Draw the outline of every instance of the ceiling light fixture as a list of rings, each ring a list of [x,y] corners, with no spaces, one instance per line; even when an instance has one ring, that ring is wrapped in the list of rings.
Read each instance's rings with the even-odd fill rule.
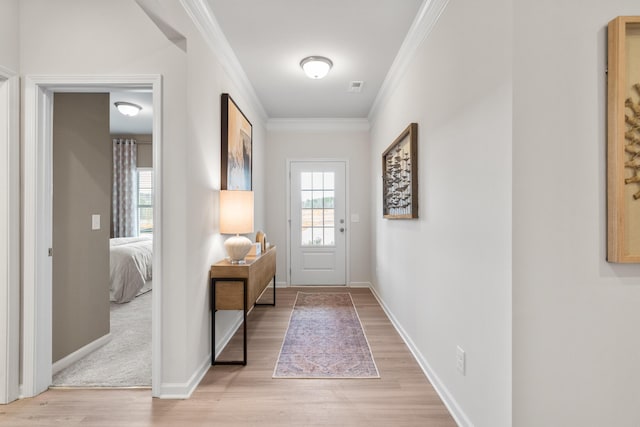
[[[136,104],[128,102],[115,102],[114,104],[120,113],[126,116],[132,117],[137,115],[142,109],[142,107]]]
[[[300,63],[301,68],[303,69],[308,77],[314,79],[320,79],[326,76],[330,70],[332,68],[333,64],[331,60],[325,57],[319,56],[310,56],[303,59]]]

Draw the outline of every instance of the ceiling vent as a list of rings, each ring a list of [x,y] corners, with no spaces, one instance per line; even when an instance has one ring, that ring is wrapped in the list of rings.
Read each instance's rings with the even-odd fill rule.
[[[364,81],[351,81],[348,90],[348,92],[359,93],[362,91],[362,88],[364,84]]]

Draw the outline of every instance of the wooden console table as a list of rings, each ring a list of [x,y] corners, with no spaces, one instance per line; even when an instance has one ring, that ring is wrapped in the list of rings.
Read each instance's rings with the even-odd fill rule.
[[[211,335],[212,365],[220,364],[247,365],[247,313],[256,305],[270,305],[275,306],[276,298],[275,276],[276,272],[276,248],[273,246],[257,257],[246,257],[246,264],[232,264],[227,260],[223,260],[211,266],[210,272],[211,288],[211,305],[212,309],[211,324]],[[216,310],[243,310],[243,361],[216,361],[215,354],[215,314]],[[273,279],[273,303],[257,303],[257,300],[262,294]]]

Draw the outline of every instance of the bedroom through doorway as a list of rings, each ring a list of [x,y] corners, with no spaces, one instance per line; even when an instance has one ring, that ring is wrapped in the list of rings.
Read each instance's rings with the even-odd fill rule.
[[[67,92],[53,94],[52,183],[53,192],[52,225],[52,387],[152,387],[152,323],[154,206],[153,123],[153,95],[151,89],[113,88],[106,92],[85,93]],[[120,104],[130,109],[123,112],[117,109]]]

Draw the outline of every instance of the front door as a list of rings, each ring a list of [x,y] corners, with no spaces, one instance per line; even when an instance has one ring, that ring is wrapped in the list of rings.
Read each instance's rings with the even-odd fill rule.
[[[291,281],[291,285],[346,285],[346,275],[345,173],[346,167],[345,162],[335,161],[291,161],[290,174],[290,204],[291,210],[290,215]]]

